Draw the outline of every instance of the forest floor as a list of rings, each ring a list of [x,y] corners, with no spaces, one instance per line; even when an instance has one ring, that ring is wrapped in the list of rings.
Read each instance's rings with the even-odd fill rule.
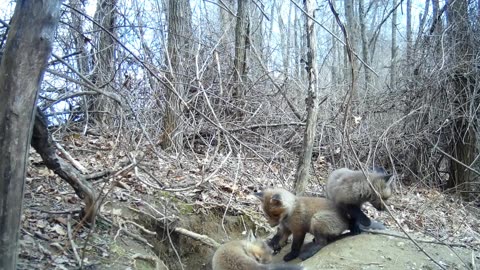
[[[109,170],[113,176],[91,182],[106,197],[95,226],[80,225],[79,211],[82,200],[77,197],[71,187],[44,166],[40,156],[31,150],[24,201],[18,269],[78,269],[81,261],[84,269],[168,269],[182,269],[179,262],[183,262],[183,269],[210,269],[210,260],[215,249],[199,240],[203,234],[219,243],[244,237],[246,228],[257,227],[257,235],[265,236],[273,231],[266,223],[257,201],[251,194],[255,190],[271,185],[280,186],[292,179],[296,161],[290,160],[266,165],[259,159],[239,159],[234,155],[216,153],[212,156],[193,155],[180,157],[160,155],[146,147],[132,152],[124,149],[112,138],[98,136],[85,138],[75,135],[62,138],[61,143],[69,153],[92,173]],[[398,236],[365,233],[358,236],[345,238],[327,246],[314,257],[302,263],[312,269],[438,269],[410,240],[404,238],[402,231],[409,233],[434,260],[448,269],[473,269],[480,261],[480,210],[478,205],[465,203],[456,196],[421,186],[403,186],[397,182],[395,194],[388,202],[392,215],[377,211],[370,206],[365,207],[369,216],[385,224],[388,230],[379,232]],[[320,157],[314,165],[315,171],[307,191],[314,196],[322,195],[326,176],[331,168]],[[130,164],[135,159],[139,166],[133,170],[115,174]]]

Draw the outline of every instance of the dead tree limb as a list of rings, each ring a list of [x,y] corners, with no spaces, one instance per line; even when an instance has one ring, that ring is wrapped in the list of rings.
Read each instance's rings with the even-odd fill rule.
[[[76,168],[57,155],[53,140],[48,130],[45,118],[41,110],[37,107],[34,124],[31,145],[41,156],[46,166],[53,171],[64,180],[68,182],[75,192],[85,203],[85,209],[81,212],[87,221],[92,222],[98,210],[98,203],[96,191],[86,179],[86,177],[79,172]]]

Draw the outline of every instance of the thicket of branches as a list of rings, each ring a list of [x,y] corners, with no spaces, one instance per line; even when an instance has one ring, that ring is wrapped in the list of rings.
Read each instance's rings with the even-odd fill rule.
[[[126,142],[127,148],[143,145],[157,153],[171,152],[179,156],[196,155],[200,161],[205,154],[211,155],[223,151],[256,157],[269,164],[297,158],[301,150],[306,117],[307,62],[303,4],[298,1],[159,1],[139,1],[105,0],[91,1],[72,0],[65,2],[52,58],[48,65],[38,105],[49,119],[51,128],[58,139],[65,132],[73,130],[86,135],[90,132],[116,135],[115,139]],[[396,172],[402,180],[457,189],[470,195],[478,188],[477,172],[478,138],[477,112],[479,104],[478,89],[479,7],[472,1],[428,1],[421,7],[411,1],[331,1],[334,13],[325,0],[316,2],[315,18],[317,35],[318,98],[321,102],[313,155],[323,157],[335,167],[358,167],[353,150],[365,166],[383,166]],[[3,14],[2,41],[8,34],[7,27],[11,14],[6,10]],[[356,55],[350,63],[345,49],[346,37]],[[341,34],[342,23],[347,35]]]

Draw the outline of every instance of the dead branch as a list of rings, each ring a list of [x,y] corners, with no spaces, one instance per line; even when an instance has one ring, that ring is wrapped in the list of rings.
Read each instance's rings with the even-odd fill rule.
[[[82,265],[82,260],[79,255],[77,251],[76,245],[73,239],[72,235],[71,222],[70,224],[71,218],[71,217],[70,213],[67,217],[67,232],[70,243],[71,246],[75,257],[77,261],[79,267],[83,266]]]
[[[184,235],[201,242],[209,246],[215,248],[217,248],[221,245],[213,239],[209,237],[206,235],[199,234],[180,227],[177,227],[173,230],[177,233]]]
[[[67,182],[73,188],[75,192],[85,203],[85,208],[82,210],[84,218],[89,222],[93,221],[98,209],[98,203],[96,191],[80,172],[62,158],[57,155],[53,140],[48,128],[45,118],[41,109],[37,107],[31,143],[32,147],[39,153],[47,167],[52,170],[61,178]]]
[[[59,143],[55,142],[55,146],[70,163],[78,170],[83,174],[87,174],[88,172],[88,170],[76,160],[62,147]]]

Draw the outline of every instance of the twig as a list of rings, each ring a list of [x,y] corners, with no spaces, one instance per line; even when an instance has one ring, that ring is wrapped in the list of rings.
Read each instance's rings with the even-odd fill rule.
[[[169,269],[165,264],[165,263],[155,256],[142,254],[135,254],[132,256],[132,260],[134,261],[137,259],[148,260],[153,261],[155,264],[155,270],[169,270]],[[135,262],[134,263],[135,269],[139,269],[138,268],[135,264]]]
[[[104,170],[106,171],[97,172],[85,175],[85,178],[88,180],[94,180],[110,175],[112,172],[108,170]]]
[[[476,174],[480,176],[480,172],[476,170],[470,166],[465,164],[459,160],[447,153],[441,149],[436,145],[429,141],[430,144],[432,144],[432,146],[444,155],[456,162],[468,169]]]
[[[248,126],[243,127],[234,129],[228,129],[229,132],[233,132],[246,130],[250,130],[262,128],[273,128],[289,126],[304,126],[307,124],[303,122],[292,122],[290,123],[284,123],[264,124],[259,124]]]
[[[133,225],[137,227],[142,231],[147,234],[155,236],[156,234],[157,236],[157,233],[147,229],[143,226],[139,224],[138,224],[135,222],[130,220],[126,220],[125,223],[128,223]]]
[[[191,238],[199,241],[209,246],[215,248],[217,248],[221,245],[213,239],[209,237],[206,235],[204,235],[193,232],[181,227],[177,227],[173,230],[177,233],[187,236]]]
[[[71,217],[70,213],[67,217],[67,232],[74,255],[77,261],[79,267],[81,267],[83,263],[77,251],[76,245],[73,239],[72,235],[71,222],[70,224],[71,219]]]
[[[151,248],[153,248],[155,247],[151,244],[144,238],[125,229],[121,227],[119,227],[119,229],[117,233],[123,232],[124,233],[138,241],[147,245]]]
[[[88,172],[88,170],[76,160],[57,142],[55,142],[55,146],[62,154],[67,160],[71,162],[73,166],[83,174],[87,174]]]
[[[45,213],[52,214],[70,214],[79,213],[83,210],[81,209],[74,209],[68,210],[56,211],[52,211],[36,208],[31,208],[29,209]]]

